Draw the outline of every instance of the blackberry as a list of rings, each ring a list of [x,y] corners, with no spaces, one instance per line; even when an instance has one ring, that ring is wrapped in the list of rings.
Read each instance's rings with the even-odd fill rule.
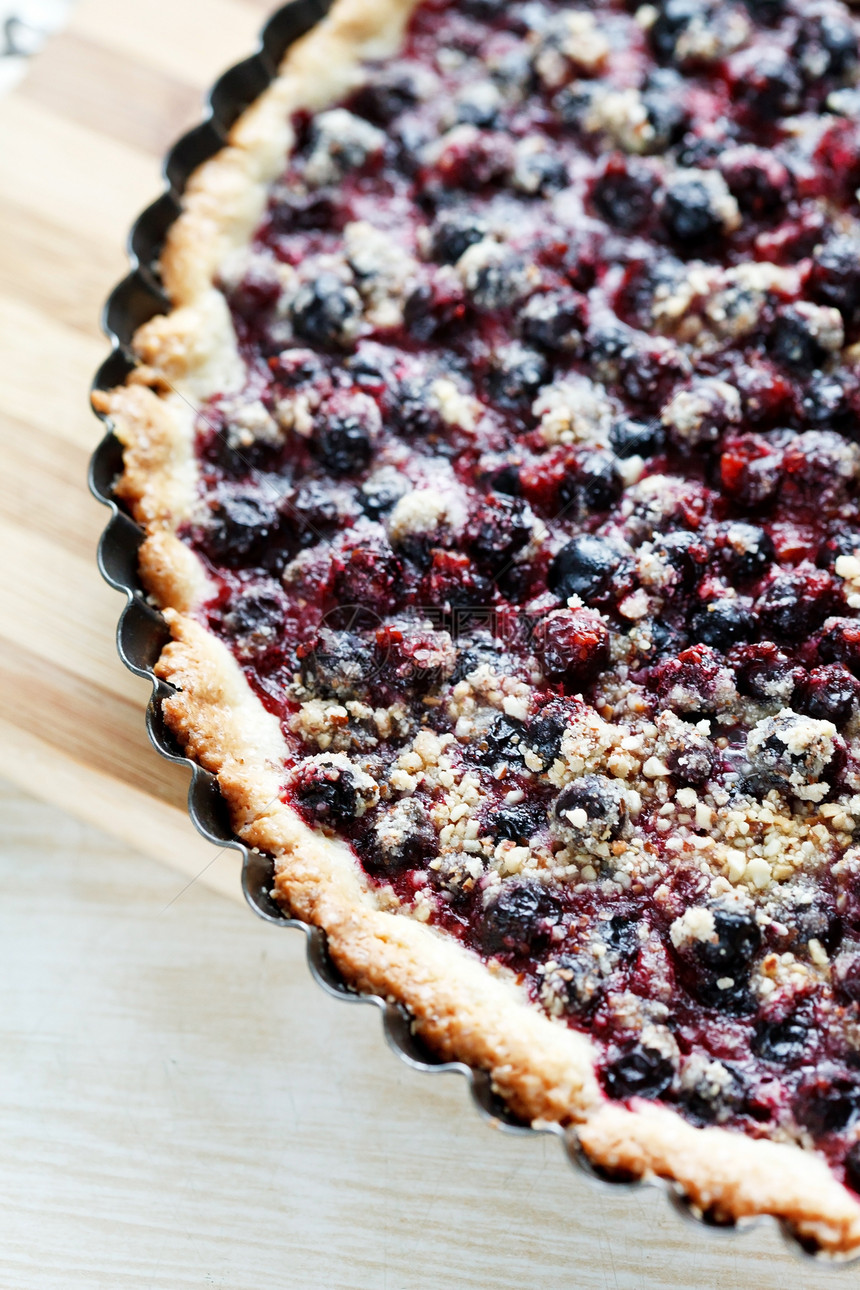
[[[508,764],[521,764],[524,751],[523,739],[525,727],[521,721],[499,714],[493,720],[489,727],[482,732],[476,751],[478,762],[491,767],[501,762]]]
[[[828,353],[819,342],[815,322],[802,311],[792,306],[786,306],[777,311],[773,326],[768,337],[768,348],[774,359],[792,371],[810,373],[821,365]]]

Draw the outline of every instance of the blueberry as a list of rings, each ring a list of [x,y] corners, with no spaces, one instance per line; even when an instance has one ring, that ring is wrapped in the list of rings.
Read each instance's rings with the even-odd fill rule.
[[[692,731],[685,733],[683,748],[672,750],[667,756],[666,763],[673,777],[683,784],[698,786],[707,782],[713,774],[715,763],[715,754],[708,740]]]
[[[544,885],[531,881],[510,880],[503,883],[501,889],[484,911],[481,932],[483,947],[488,954],[511,952],[522,955],[537,951],[545,947],[549,939],[551,923],[556,920],[559,912],[558,903]]]
[[[631,233],[641,229],[653,211],[654,174],[646,165],[631,158],[613,157],[608,161],[602,174],[595,181],[591,196],[594,207],[598,215],[615,228],[625,233]]]
[[[564,601],[575,594],[587,603],[602,595],[608,590],[621,562],[621,556],[613,544],[606,540],[589,534],[581,534],[570,541],[557,553],[552,562],[547,579],[549,588]]]
[[[678,39],[694,19],[703,16],[704,10],[701,0],[663,0],[658,9],[656,18],[649,28],[649,39],[653,49],[658,56],[669,59],[674,58]]]
[[[732,659],[737,687],[741,694],[766,702],[779,702],[786,704],[792,699],[796,669],[787,655],[770,641],[755,645],[743,646],[733,652]]]
[[[544,770],[548,769],[559,755],[562,737],[566,722],[563,714],[548,708],[529,723],[525,735],[525,741],[530,751],[542,760]]]
[[[678,575],[681,590],[691,590],[700,578],[703,546],[701,538],[696,534],[683,530],[679,530],[656,538],[654,546],[656,554],[667,562]]]
[[[231,637],[243,640],[252,646],[265,646],[273,641],[276,629],[282,625],[284,620],[284,602],[277,592],[264,586],[256,587],[244,587],[231,601],[229,609],[224,615],[223,621],[224,629]]]
[[[847,1185],[856,1193],[860,1194],[860,1140],[850,1147],[844,1159],[845,1176]]]
[[[378,813],[373,826],[373,849],[364,858],[365,864],[370,870],[384,873],[421,866],[438,854],[439,844],[438,835],[423,805],[416,798],[407,798]]]
[[[816,1137],[842,1132],[856,1119],[860,1105],[860,1088],[855,1078],[825,1071],[820,1075],[806,1080],[799,1086],[793,1105],[795,1119]]]
[[[624,418],[615,422],[610,431],[610,444],[617,457],[624,459],[637,455],[647,458],[658,454],[663,451],[665,444],[665,430],[659,421],[644,423],[628,418]]]
[[[792,706],[797,711],[814,718],[829,721],[839,728],[843,727],[857,711],[860,698],[860,683],[840,662],[813,669],[798,685],[792,699]]]
[[[812,634],[837,607],[833,591],[825,574],[807,575],[798,570],[781,574],[773,580],[758,603],[758,612],[764,629],[777,640],[798,641]]]
[[[725,652],[735,643],[748,639],[754,628],[754,618],[749,609],[736,599],[725,598],[714,601],[696,612],[691,617],[689,627],[690,636],[693,641],[700,642]]]
[[[496,493],[488,496],[483,506],[474,513],[467,535],[467,546],[470,554],[490,572],[497,572],[506,566],[511,560],[528,542],[532,533],[532,525],[528,520],[525,504],[521,499]]]
[[[477,758],[483,765],[494,766],[500,762],[511,764],[521,764],[524,750],[523,739],[525,727],[521,721],[500,714],[495,717],[490,725],[481,735],[477,750]]]
[[[598,774],[589,774],[581,777],[563,788],[555,802],[554,815],[565,830],[571,831],[578,837],[605,842],[618,839],[624,831],[627,820],[627,809],[623,791],[618,782]],[[580,812],[584,813],[585,821],[581,820]]]
[[[360,499],[364,512],[371,519],[376,520],[391,510],[408,489],[408,482],[397,472],[390,468],[384,468],[375,473],[361,486]]]
[[[350,105],[352,111],[380,126],[389,125],[397,116],[415,106],[419,100],[418,89],[415,78],[409,69],[395,64],[376,73],[354,96]]]
[[[845,382],[839,375],[823,372],[815,372],[811,377],[802,400],[802,410],[805,423],[816,428],[829,428],[850,433],[852,421],[854,416]],[[860,244],[856,252],[860,256]]]
[[[817,337],[813,323],[800,311],[788,305],[778,312],[768,339],[769,351],[776,360],[790,369],[806,374],[819,367],[827,356]]]
[[[545,821],[545,813],[538,804],[525,802],[517,804],[507,805],[492,811],[487,820],[486,831],[497,839],[507,839],[519,843],[527,843]]]
[[[843,16],[837,12],[826,12],[806,18],[803,23],[793,51],[811,84],[819,84],[822,77],[842,77],[856,66],[858,55],[858,39],[856,29],[847,14]]]
[[[550,371],[547,361],[540,353],[517,342],[502,347],[494,353],[486,382],[488,396],[494,403],[503,408],[515,409],[530,405],[541,387],[549,381]]]
[[[295,334],[305,341],[323,346],[340,345],[347,343],[361,314],[361,300],[354,288],[346,285],[332,273],[322,272],[311,282],[300,287],[292,303],[290,314]]]
[[[835,995],[840,1002],[848,1004],[860,1002],[860,956],[856,953],[846,952],[839,955],[832,964],[832,978]]]
[[[613,955],[617,955],[625,961],[635,957],[639,947],[638,924],[636,919],[622,915],[613,915],[608,921],[597,921],[593,929],[598,940],[602,941]]]
[[[520,191],[530,195],[547,196],[567,186],[569,179],[567,166],[563,159],[547,148],[522,153],[517,160],[514,173],[514,185]]]
[[[839,308],[848,323],[855,322],[860,314],[860,240],[850,234],[833,237],[815,249],[809,281],[811,295],[817,302]]]
[[[469,247],[483,240],[489,230],[485,221],[467,211],[455,210],[447,210],[439,214],[431,228],[430,237],[430,255],[436,262],[444,264],[454,264]]]
[[[338,524],[340,517],[338,507],[330,488],[317,481],[309,480],[302,484],[295,493],[282,501],[281,508],[290,528],[296,532],[302,547],[313,546],[329,537]]]
[[[440,415],[433,405],[431,397],[431,382],[427,379],[419,377],[406,377],[401,380],[392,394],[391,409],[391,416],[397,431],[409,437],[422,437],[438,433],[442,425]]]
[[[708,940],[694,942],[694,953],[701,964],[721,977],[735,976],[748,973],[750,963],[760,948],[761,942],[761,932],[753,914],[737,909],[713,909],[716,943]]]
[[[794,934],[794,942],[807,946],[811,940],[817,940],[831,956],[836,950],[842,938],[843,926],[841,916],[825,897],[820,897],[804,904],[796,904],[788,911],[784,920]]]
[[[642,104],[646,111],[648,123],[653,133],[648,150],[651,154],[663,154],[682,137],[690,123],[689,116],[682,103],[678,94],[659,84],[659,72],[661,68],[649,78],[649,86],[642,94]]]
[[[661,218],[668,233],[679,244],[686,247],[693,247],[711,241],[722,232],[722,222],[713,205],[711,193],[703,182],[694,178],[684,178],[682,174],[665,193],[661,208]]]
[[[312,645],[302,650],[300,669],[304,683],[323,695],[354,698],[366,691],[367,684],[374,671],[374,653],[372,647],[360,637],[350,631],[335,631],[323,628],[318,634]]]
[[[794,1063],[803,1057],[809,1041],[809,1026],[804,1020],[795,1014],[778,1021],[774,1021],[763,1019],[756,1024],[752,1047],[754,1052],[765,1061],[786,1066]]]
[[[703,1124],[724,1123],[741,1109],[746,1099],[746,1088],[739,1073],[723,1065],[723,1077],[719,1083],[709,1079],[707,1073],[703,1071],[703,1076],[690,1087],[683,1087],[681,1100],[688,1114]]]
[[[737,522],[729,524],[725,531],[725,544],[723,548],[723,558],[735,579],[745,581],[759,577],[767,571],[776,558],[774,544],[766,532],[760,527],[748,523]]]
[[[538,294],[530,298],[520,313],[520,324],[523,336],[528,342],[552,353],[578,349],[585,320],[585,302],[582,296],[574,292],[555,291]]]
[[[581,517],[607,510],[619,499],[623,490],[623,483],[614,454],[607,451],[594,449],[581,456],[561,482],[559,489],[559,499],[563,507],[570,507],[574,516]]]
[[[204,545],[213,558],[231,565],[240,565],[259,550],[276,529],[278,520],[274,504],[253,491],[223,495],[211,505],[204,530]]]
[[[488,480],[494,492],[513,497],[520,497],[522,485],[519,467],[512,461],[501,466],[490,475]]]
[[[358,416],[346,414],[332,416],[327,419],[320,418],[315,422],[310,444],[311,449],[328,470],[335,475],[357,474],[365,469],[372,457],[372,445],[369,431]]]
[[[655,1099],[668,1089],[674,1077],[674,1068],[672,1062],[658,1050],[634,1043],[603,1069],[603,1081],[608,1096],[617,1100],[624,1100],[635,1097]]]
[[[348,769],[334,764],[310,763],[300,768],[293,787],[293,796],[301,811],[315,821],[337,824],[349,823],[359,812],[359,801],[355,778]]]
[[[609,633],[600,615],[592,610],[584,608],[554,610],[540,620],[535,635],[534,646],[542,667],[545,679],[552,684],[563,684],[566,693],[576,693],[591,682],[610,664],[610,642]]]
[[[740,63],[736,94],[738,99],[765,120],[774,120],[797,109],[800,105],[803,87],[801,77],[796,62],[788,52],[773,44],[759,45],[745,54]]]

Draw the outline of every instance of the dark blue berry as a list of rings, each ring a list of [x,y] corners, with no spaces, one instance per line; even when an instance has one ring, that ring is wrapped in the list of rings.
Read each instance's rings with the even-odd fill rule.
[[[539,804],[525,802],[517,804],[506,805],[493,811],[488,818],[486,831],[498,839],[507,839],[519,843],[527,843],[545,822],[545,813]]]
[[[301,672],[304,683],[325,696],[355,697],[366,691],[367,684],[375,669],[374,651],[370,645],[352,632],[322,629],[311,646],[301,651]]]
[[[633,159],[618,156],[610,158],[600,176],[596,179],[592,192],[592,201],[597,214],[608,223],[622,232],[629,233],[639,230],[649,218],[653,210],[654,175],[646,165]]]
[[[354,776],[348,769],[336,765],[321,763],[309,763],[299,769],[293,787],[293,797],[302,813],[317,822],[333,824],[345,824],[354,819],[358,812],[358,795]]]
[[[805,314],[791,306],[786,306],[777,312],[768,340],[769,351],[776,360],[791,370],[806,374],[819,367],[827,356],[817,337],[813,323]]]
[[[761,933],[754,915],[749,911],[730,909],[713,909],[716,941],[698,940],[694,942],[694,953],[699,962],[720,977],[733,976],[748,973],[751,962],[761,946]]]
[[[624,1100],[635,1097],[655,1099],[668,1089],[674,1077],[674,1068],[672,1062],[658,1050],[634,1043],[603,1069],[603,1081],[608,1095],[615,1100]]]
[[[795,1063],[804,1055],[809,1041],[809,1025],[804,1019],[795,1014],[778,1021],[762,1020],[756,1024],[752,1046],[755,1053],[765,1061],[785,1066]]]
[[[503,884],[500,891],[483,912],[481,935],[484,950],[490,954],[509,952],[522,955],[542,949],[548,942],[552,923],[557,919],[559,911],[557,902],[545,886],[537,882],[510,880]]]
[[[829,721],[839,728],[843,727],[857,711],[860,698],[860,683],[842,664],[836,663],[812,669],[798,685],[792,698],[792,708],[813,718]]]
[[[586,307],[584,299],[578,292],[555,291],[538,294],[530,298],[520,313],[520,325],[523,337],[532,344],[551,353],[578,349],[586,317]]]
[[[624,418],[615,422],[610,431],[610,444],[617,457],[624,459],[637,455],[647,458],[661,453],[665,445],[665,430],[659,421],[645,423],[628,418]]]
[[[748,639],[753,631],[755,623],[754,617],[747,606],[737,599],[727,598],[714,601],[694,613],[691,617],[689,627],[691,640],[702,643],[725,652],[734,644]]]
[[[814,299],[822,303],[838,308],[848,322],[855,322],[860,314],[860,240],[849,234],[834,236],[815,249],[809,281],[810,291]]]
[[[438,215],[431,229],[430,236],[430,256],[439,263],[448,264],[455,263],[469,247],[481,241],[487,235],[488,227],[485,221],[467,211],[447,210]]]
[[[261,497],[259,493],[248,491],[223,496],[211,505],[204,532],[204,545],[213,558],[231,565],[240,565],[259,550],[276,529],[278,520],[274,501]]]
[[[361,301],[356,291],[342,282],[336,275],[323,271],[313,281],[302,286],[297,293],[291,306],[290,315],[295,333],[305,341],[323,346],[340,345],[347,342],[351,329],[361,314]]]
[[[519,409],[529,406],[542,386],[550,379],[550,367],[542,354],[517,342],[500,347],[493,356],[486,381],[487,393],[490,399],[502,408]]]
[[[311,450],[333,475],[355,474],[365,469],[371,459],[373,450],[369,431],[357,415],[339,414],[325,419],[319,417],[315,423],[310,441]]]
[[[582,534],[572,539],[557,553],[552,562],[547,579],[549,588],[564,601],[575,594],[587,603],[604,594],[608,589],[622,559],[621,555],[610,541],[588,534]]]
[[[521,764],[525,750],[524,741],[524,724],[518,720],[499,713],[488,727],[480,736],[475,749],[478,761],[487,766],[494,766],[501,762],[509,764]]]
[[[682,174],[665,193],[661,208],[662,221],[670,237],[681,246],[691,247],[710,242],[722,232],[722,222],[718,213],[714,208],[711,194],[703,182],[694,178],[684,178]]]
[[[530,751],[542,760],[544,770],[548,769],[559,755],[562,736],[566,725],[564,715],[549,708],[530,722],[525,733],[525,741]]]

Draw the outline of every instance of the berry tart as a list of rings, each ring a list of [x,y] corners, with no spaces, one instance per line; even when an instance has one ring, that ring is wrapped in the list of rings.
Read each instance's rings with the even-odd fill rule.
[[[173,686],[164,713],[187,753],[217,775],[239,837],[274,858],[274,894],[285,910],[324,929],[332,958],[354,987],[400,1001],[433,1051],[483,1068],[519,1117],[571,1126],[590,1161],[616,1176],[665,1176],[718,1222],[771,1213],[809,1244],[839,1256],[860,1252],[860,155],[860,22],[840,0],[606,0],[336,0],[328,17],[290,51],[275,81],[240,119],[223,150],[193,175],[162,257],[171,310],[136,333],[137,368],[123,387],[95,396],[125,447],[117,491],[144,530],[141,575],[172,632],[156,671]]]

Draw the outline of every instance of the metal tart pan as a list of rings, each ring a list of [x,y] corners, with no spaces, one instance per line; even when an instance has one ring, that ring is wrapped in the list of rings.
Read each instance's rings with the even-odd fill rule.
[[[139,575],[137,554],[144,535],[113,490],[122,469],[122,447],[106,416],[98,414],[107,430],[90,461],[89,489],[112,513],[98,545],[98,568],[107,582],[127,598],[117,626],[117,649],[124,666],[153,685],[145,720],[151,744],[164,758],[191,770],[187,809],[196,828],[211,844],[240,852],[242,891],[252,910],[267,923],[305,935],[307,960],[314,979],[330,994],[345,1000],[369,1004],[380,1010],[386,1041],[411,1068],[425,1073],[456,1072],[464,1077],[479,1113],[496,1127],[515,1134],[548,1133],[558,1137],[569,1160],[598,1187],[660,1187],[680,1217],[694,1220],[685,1234],[691,1256],[701,1257],[704,1240],[715,1239],[714,1228],[730,1233],[765,1224],[776,1225],[794,1252],[816,1253],[785,1224],[767,1216],[732,1224],[719,1223],[690,1203],[677,1185],[662,1179],[632,1179],[611,1176],[593,1166],[578,1143],[575,1130],[556,1125],[534,1128],[517,1117],[494,1090],[487,1072],[464,1063],[439,1060],[413,1031],[408,1010],[381,997],[357,992],[331,962],[323,930],[286,915],[269,895],[273,882],[273,860],[243,844],[232,832],[227,807],[214,776],[185,756],[163,717],[162,704],[172,687],[156,677],[153,669],[170,635],[163,618],[149,603]],[[181,210],[181,196],[193,171],[226,144],[230,128],[245,109],[268,87],[290,45],[313,27],[327,12],[332,0],[290,0],[275,11],[263,29],[257,52],[223,73],[206,97],[204,120],[180,138],[169,151],[162,166],[166,189],[136,220],[128,237],[129,272],[110,294],[103,309],[102,326],[112,350],[94,377],[93,390],[108,390],[123,382],[136,364],[130,347],[137,327],[171,307],[163,288],[158,263],[167,232]]]

